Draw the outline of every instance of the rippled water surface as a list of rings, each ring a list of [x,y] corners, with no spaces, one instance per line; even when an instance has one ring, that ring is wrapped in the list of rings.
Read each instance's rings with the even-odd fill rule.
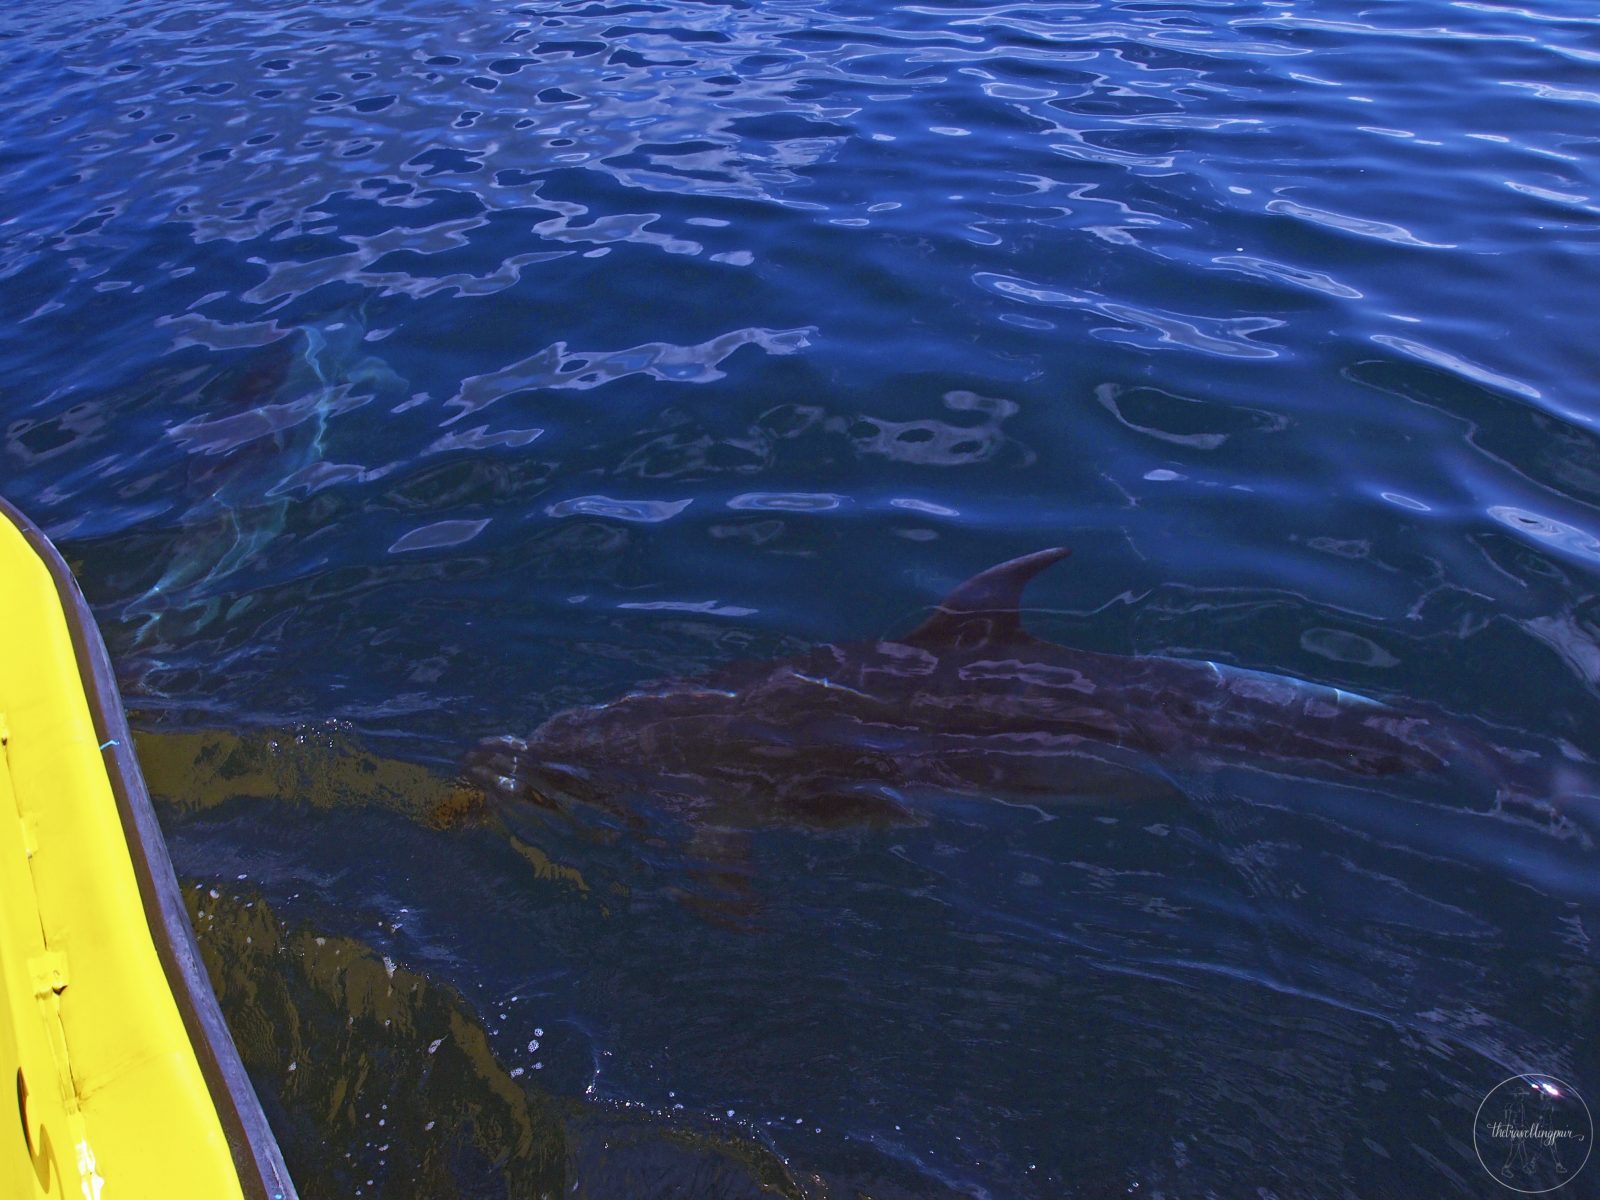
[[[925,796],[909,823],[752,821],[735,833],[645,811],[604,826],[449,786],[472,745],[653,680],[908,631],[959,581],[1003,559],[1060,544],[1075,554],[1032,585],[1028,627],[1056,643],[1267,671],[1455,716],[1509,751],[1584,772],[1600,753],[1600,345],[1600,16],[1577,2],[588,0],[517,5],[64,0],[0,15],[0,489],[48,529],[78,570],[108,638],[233,1022],[306,1196],[593,1195],[1356,1197],[1504,1196],[1474,1154],[1473,1117],[1491,1087],[1520,1071],[1559,1076],[1600,1107],[1600,806],[1571,781],[1516,807],[1452,778],[1306,779],[1248,769],[1180,771],[1161,806]],[[429,1083],[427,1020],[471,1042],[451,1092]],[[340,1024],[354,961],[391,996]],[[305,965],[276,991],[258,941]],[[452,1116],[476,1132],[421,1168]],[[370,1107],[348,1100],[346,1074],[391,1089]],[[1560,1194],[1600,1195],[1598,1164]]]

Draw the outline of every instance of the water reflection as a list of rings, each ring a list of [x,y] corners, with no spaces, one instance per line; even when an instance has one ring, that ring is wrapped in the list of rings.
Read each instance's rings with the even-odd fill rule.
[[[145,727],[135,733],[137,753],[149,791],[167,816],[187,816],[238,801],[283,801],[315,809],[377,807],[431,827],[450,828],[482,808],[482,797],[474,789],[423,763],[378,753],[352,736],[347,722],[332,721],[283,730],[171,729]]]
[[[842,1196],[1233,1194],[1407,1196],[1486,1189],[1462,1132],[1484,1090],[1513,1069],[1557,1071],[1594,1097],[1594,852],[1538,805],[1503,804],[1472,765],[1356,779],[1254,731],[1253,762],[1164,763],[1175,793],[1146,806],[986,793],[954,722],[854,721],[820,649],[902,639],[964,573],[1048,545],[1078,548],[1033,636],[1124,660],[1163,658],[1268,695],[1289,675],[1305,704],[1406,696],[1430,719],[1446,712],[1565,798],[1569,767],[1600,744],[1595,562],[1600,475],[1591,301],[1594,20],[1498,4],[1109,3],[554,0],[534,5],[72,0],[0,12],[0,486],[63,541],[105,626],[187,874],[226,895],[245,873],[287,925],[357,942],[469,1000],[492,1029],[509,995],[559,1014],[489,1043],[510,1077],[607,1110],[617,1193],[636,1192],[665,1152],[651,1122],[624,1132],[623,1103],[767,1141]],[[799,662],[825,729],[717,711],[744,733],[685,766],[670,803],[454,787],[467,747],[676,682]],[[1064,697],[1069,676],[976,661],[955,697],[986,701],[989,750],[1025,695]],[[809,819],[776,819],[736,790],[799,760],[821,784]],[[1089,697],[1082,736],[1103,782],[1138,754]],[[894,755],[931,731],[957,786],[908,788]],[[505,741],[472,759],[533,790],[546,763],[501,763]],[[1195,686],[1125,723],[1169,730]]]
[[[299,1192],[307,1200],[346,1200],[354,1196],[586,1198],[590,1200],[646,1200],[691,1194],[713,1200],[808,1195],[781,1159],[754,1139],[686,1118],[564,1099],[539,1086],[526,1068],[505,1066],[481,1016],[453,989],[394,962],[358,941],[281,921],[259,894],[198,884],[184,888],[201,952],[239,1051],[263,1099]]]

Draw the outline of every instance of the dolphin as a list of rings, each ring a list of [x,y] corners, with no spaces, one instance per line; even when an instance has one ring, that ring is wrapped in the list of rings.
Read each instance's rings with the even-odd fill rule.
[[[403,394],[407,384],[383,360],[368,352],[365,304],[341,308],[321,322],[308,322],[257,352],[241,371],[217,377],[219,397],[200,415],[168,427],[165,435],[184,450],[188,505],[179,517],[160,578],[124,608],[123,620],[141,622],[134,638],[136,645],[157,637],[157,627],[180,616],[191,634],[215,621],[233,597],[226,595],[232,577],[249,567],[284,531],[294,499],[345,481],[375,478],[387,471],[327,460],[331,419],[380,395]]]
[[[779,661],[736,662],[702,676],[648,684],[607,702],[557,712],[528,736],[484,739],[466,758],[465,773],[503,809],[533,806],[639,824],[645,812],[668,813],[703,828],[731,832],[781,825],[830,828],[917,820],[918,797],[939,794],[1038,802],[1045,797],[1116,803],[1184,798],[1173,772],[1244,766],[1286,777],[1373,780],[1403,776],[1465,775],[1492,788],[1494,804],[1549,826],[1558,817],[1550,802],[1555,779],[1535,755],[1502,749],[1446,714],[1394,705],[1325,685],[1206,661],[1082,650],[1041,640],[1024,629],[1019,610],[1027,582],[1070,553],[1058,546],[1001,563],[959,585],[915,630],[893,640],[825,645]]]

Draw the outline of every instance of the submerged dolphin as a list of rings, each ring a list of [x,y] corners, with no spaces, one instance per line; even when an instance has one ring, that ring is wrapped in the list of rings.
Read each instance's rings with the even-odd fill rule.
[[[405,381],[368,349],[365,302],[338,310],[320,322],[306,324],[257,352],[241,371],[217,376],[216,395],[202,414],[167,428],[166,436],[183,449],[189,488],[169,546],[163,553],[164,570],[154,584],[124,607],[123,621],[140,621],[135,643],[156,639],[160,625],[180,622],[191,635],[213,622],[232,601],[232,577],[244,570],[283,533],[297,492],[303,497],[333,484],[376,477],[387,468],[370,469],[327,460],[331,419],[380,395],[404,394]]]
[[[486,739],[468,756],[467,773],[494,796],[571,811],[595,807],[629,818],[650,805],[714,829],[746,830],[776,823],[815,826],[910,819],[919,791],[976,796],[1126,798],[1175,795],[1166,770],[1239,765],[1297,778],[1377,777],[1457,771],[1483,781],[1490,793],[1551,819],[1549,773],[1534,759],[1495,747],[1463,724],[1442,715],[1399,708],[1327,686],[1200,661],[1092,652],[1042,641],[1023,630],[1018,610],[1026,582],[1070,552],[1057,547],[999,564],[962,584],[915,630],[893,641],[829,645],[780,661],[735,663],[701,677],[649,685],[605,703],[558,712],[527,738]]]

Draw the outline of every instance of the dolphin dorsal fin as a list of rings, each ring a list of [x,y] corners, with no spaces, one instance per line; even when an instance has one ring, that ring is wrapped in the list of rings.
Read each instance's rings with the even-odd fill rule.
[[[933,650],[960,645],[975,645],[990,641],[1003,641],[1023,637],[1019,611],[1023,591],[1030,580],[1046,568],[1071,554],[1068,548],[1056,547],[1013,559],[990,568],[971,578],[952,591],[929,618],[900,641]]]

